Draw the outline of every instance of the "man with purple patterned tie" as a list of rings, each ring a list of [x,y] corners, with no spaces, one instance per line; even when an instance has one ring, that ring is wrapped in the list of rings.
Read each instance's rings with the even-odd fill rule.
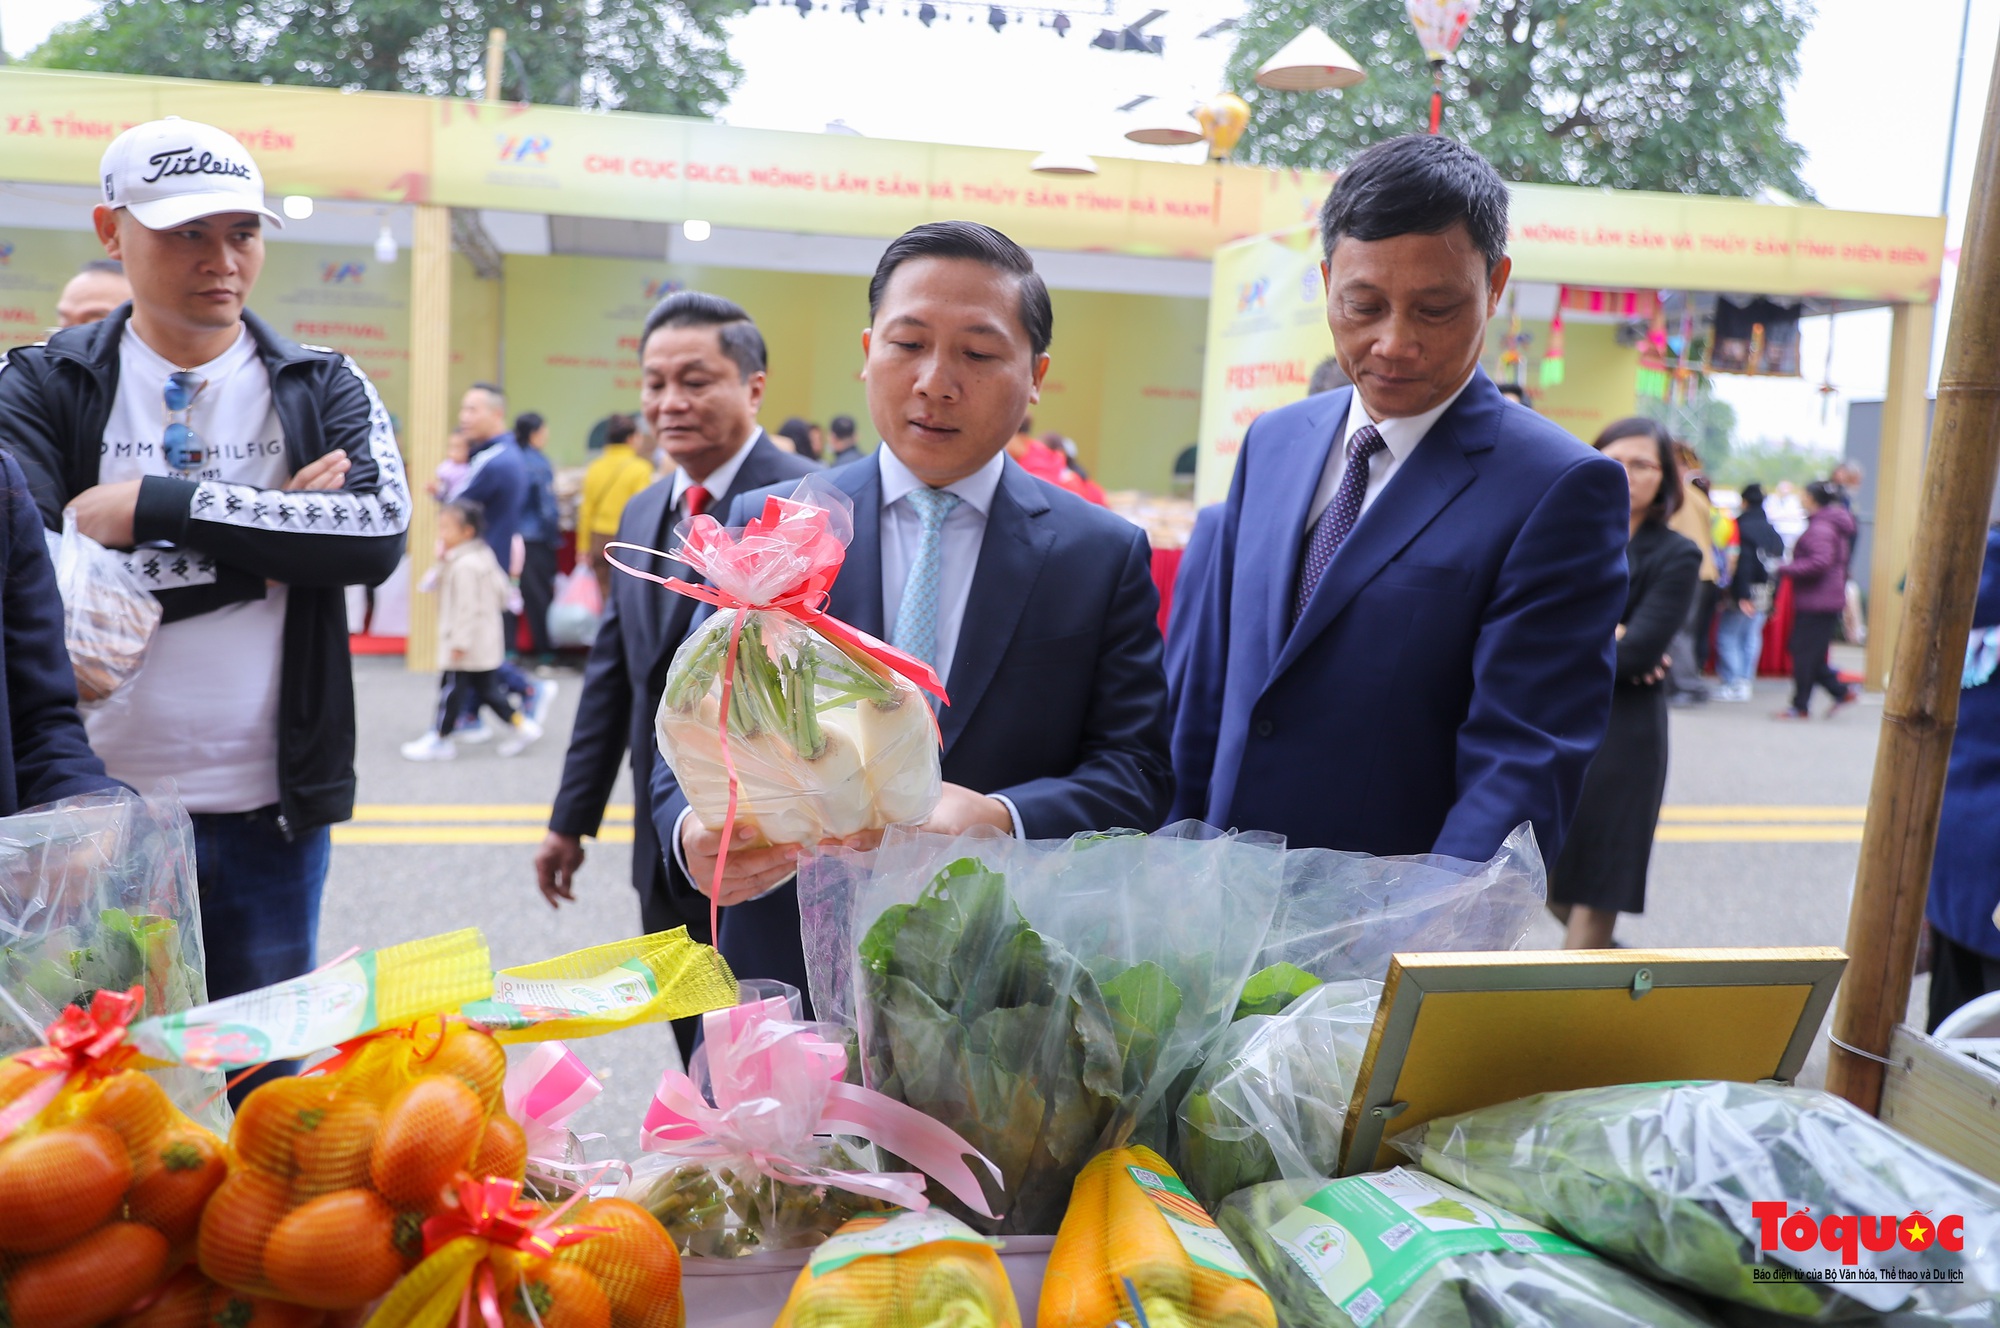
[[[1532,822],[1544,855],[1553,861],[1609,714],[1615,630],[1625,594],[1626,484],[1620,468],[1543,418],[1501,396],[1478,362],[1508,278],[1506,184],[1473,150],[1441,137],[1411,135],[1363,151],[1340,177],[1320,214],[1330,330],[1352,384],[1261,416],[1245,434],[1228,500],[1183,569],[1168,648],[1177,798],[1172,816],[1283,833],[1293,846],[1487,859],[1518,824]]]

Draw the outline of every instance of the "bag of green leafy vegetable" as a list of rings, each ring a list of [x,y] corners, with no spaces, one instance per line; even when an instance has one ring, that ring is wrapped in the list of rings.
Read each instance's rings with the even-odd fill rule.
[[[1623,1086],[1541,1095],[1429,1123],[1394,1141],[1424,1168],[1648,1274],[1761,1311],[1829,1324],[1888,1313],[1896,1326],[2000,1324],[2000,1187],[1908,1139],[1842,1100],[1821,1092],[1770,1085],[1712,1082]],[[1800,1212],[1834,1238],[1831,1250],[1819,1238],[1797,1251],[1781,1237],[1785,1220]],[[1914,1215],[1920,1227],[1937,1223],[1912,1250],[1900,1235]]]
[[[1400,1168],[1337,1180],[1278,1181],[1233,1194],[1220,1210],[1219,1223],[1270,1293],[1287,1328],[1706,1328],[1714,1321],[1568,1240],[1430,1177]]]
[[[1336,1171],[1348,1104],[1374,1020],[1382,983],[1360,980],[1312,985],[1293,1000],[1277,980],[1284,975],[1268,970],[1252,981],[1269,976],[1274,980],[1244,994],[1238,1017],[1214,1043],[1179,1108],[1181,1176],[1192,1192],[1212,1209],[1237,1189],[1281,1179],[1316,1180]],[[1282,1006],[1269,1013],[1256,1012],[1283,1000]]]
[[[815,1012],[858,1028],[865,1083],[943,1122],[999,1167],[1004,1189],[995,1198],[1001,1234],[1052,1234],[1059,1224],[1077,1174],[1096,1151],[1131,1138],[1163,1147],[1175,1104],[1203,1048],[1231,1019],[1277,901],[1283,859],[1272,837],[1227,835],[1190,824],[1149,835],[1080,836],[1068,842],[1025,842],[983,835],[950,839],[893,832],[874,853],[833,852],[802,864],[799,894]],[[953,1206],[954,1213],[984,1231],[997,1224]]]
[[[1285,854],[1285,887],[1258,968],[1287,963],[1324,981],[1363,978],[1384,981],[1392,954],[1403,952],[1506,950],[1517,947],[1545,905],[1546,870],[1531,827],[1523,823],[1484,864],[1437,855],[1379,857],[1321,849],[1294,849]]]
[[[35,1046],[41,1029],[54,1022],[66,1006],[87,1008],[95,992],[144,988],[143,1017],[181,1011],[206,1003],[205,968],[191,822],[179,801],[165,792],[146,799],[124,790],[66,799],[0,819],[0,987],[11,1000],[0,1001],[0,1055]],[[220,1075],[178,1068],[154,1072],[186,1114],[218,1131],[226,1130],[229,1117]]]

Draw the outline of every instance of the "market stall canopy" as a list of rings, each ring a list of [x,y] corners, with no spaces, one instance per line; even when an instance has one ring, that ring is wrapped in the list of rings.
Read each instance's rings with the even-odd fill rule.
[[[1791,1081],[1797,1076],[1832,999],[1847,956],[1832,948],[1405,954],[1393,959],[1348,1112],[1341,1175],[1395,1164],[1385,1139],[1429,1120],[1540,1093],[1621,1084],[1688,1080]]]
[[[703,219],[715,226],[889,238],[925,221],[964,216],[995,225],[1028,247],[1205,259],[1227,241],[1293,224],[1313,215],[1330,182],[1325,174],[1105,158],[1090,179],[1050,179],[1031,172],[1035,153],[846,136],[755,130],[684,118],[378,93],[34,70],[0,68],[1,177],[22,181],[95,185],[102,149],[128,125],[170,114],[227,127],[256,155],[270,193],[650,221]]]

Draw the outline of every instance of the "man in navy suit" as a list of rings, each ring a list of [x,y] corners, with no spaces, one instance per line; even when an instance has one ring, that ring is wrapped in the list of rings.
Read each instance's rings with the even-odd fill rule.
[[[593,645],[548,834],[535,860],[539,888],[552,907],[573,899],[574,878],[584,861],[583,838],[597,835],[613,786],[629,751],[635,800],[632,869],[643,925],[648,933],[686,925],[698,938],[708,937],[709,915],[705,900],[665,870],[650,813],[651,774],[659,756],[652,726],[673,652],[687,632],[697,602],[614,570],[602,624]],[[677,469],[671,480],[654,483],[629,500],[616,538],[662,551],[670,549],[674,526],[702,510],[725,512],[736,496],[816,470],[817,465],[773,444],[755,421],[766,382],[766,346],[756,325],[740,306],[711,294],[682,290],[663,299],[648,315],[641,336],[642,412]],[[693,570],[677,564],[659,571],[699,581]],[[642,567],[644,556],[625,555]]]
[[[826,476],[853,499],[854,538],[831,593],[830,614],[926,660],[945,681],[951,703],[940,711],[944,796],[924,828],[952,835],[980,826],[1035,839],[1064,838],[1081,831],[1157,825],[1171,798],[1165,682],[1148,543],[1140,528],[1024,472],[1003,450],[1041,389],[1054,325],[1049,295],[1025,251],[995,230],[965,221],[920,225],[889,245],[870,283],[870,326],[862,338],[870,413],[884,446]],[[720,947],[739,976],[805,981],[793,871],[804,845],[758,845],[740,828],[723,879]],[[670,869],[710,890],[720,839],[691,809],[662,761],[653,772],[654,815],[661,841],[678,850]],[[728,524],[742,525],[762,508],[764,493],[736,502]]]
[[[1553,862],[1609,716],[1615,631],[1625,596],[1628,495],[1621,468],[1522,406],[1504,401],[1478,362],[1508,277],[1506,185],[1474,151],[1442,137],[1411,136],[1368,148],[1341,175],[1320,214],[1329,320],[1340,364],[1355,384],[1259,416],[1243,441],[1227,503],[1184,573],[1188,611],[1173,618],[1175,816],[1283,833],[1291,844],[1384,854],[1436,853],[1483,861],[1520,822],[1532,822],[1543,856]]]

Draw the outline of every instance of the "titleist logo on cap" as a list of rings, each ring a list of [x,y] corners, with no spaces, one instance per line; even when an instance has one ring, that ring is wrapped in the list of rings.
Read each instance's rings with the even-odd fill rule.
[[[165,177],[195,174],[219,175],[250,179],[252,174],[251,167],[246,163],[240,163],[216,156],[206,151],[197,152],[190,146],[160,151],[147,159],[152,172],[141,177],[143,183],[152,184]]]

